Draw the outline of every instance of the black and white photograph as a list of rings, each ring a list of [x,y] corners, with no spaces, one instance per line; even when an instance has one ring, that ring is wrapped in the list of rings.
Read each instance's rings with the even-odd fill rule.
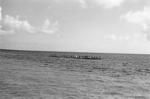
[[[150,99],[150,0],[0,0],[0,99]]]

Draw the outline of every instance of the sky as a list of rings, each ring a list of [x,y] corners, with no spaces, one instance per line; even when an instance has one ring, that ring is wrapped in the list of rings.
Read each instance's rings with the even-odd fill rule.
[[[6,49],[29,50],[56,51],[94,52],[117,53],[133,53],[150,54],[150,0],[0,0],[0,49]]]

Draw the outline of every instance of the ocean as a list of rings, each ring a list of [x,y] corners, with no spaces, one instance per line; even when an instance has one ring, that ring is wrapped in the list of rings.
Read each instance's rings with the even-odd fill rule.
[[[63,52],[29,51],[7,50],[1,49],[0,52],[0,99],[150,99],[150,55],[142,54],[131,54],[95,53],[89,53],[67,52]]]

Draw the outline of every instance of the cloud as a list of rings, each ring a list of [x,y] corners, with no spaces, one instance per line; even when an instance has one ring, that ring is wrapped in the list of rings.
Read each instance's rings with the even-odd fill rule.
[[[19,17],[20,16],[14,17],[6,15],[4,18],[5,19],[2,19],[3,30],[12,30],[17,31],[18,30],[22,30],[32,33],[34,32],[34,27],[31,25],[30,24],[27,20],[20,20]]]
[[[150,38],[150,8],[148,5],[146,8],[145,6],[143,10],[136,11],[132,12],[134,11],[130,11],[126,14],[121,16],[121,19],[124,19],[131,23],[137,24],[137,25],[141,26],[144,32],[145,34],[146,32],[147,38]]]
[[[32,25],[26,20],[21,20],[19,16],[13,17],[14,16],[4,15],[6,16],[2,17],[2,9],[0,6],[0,34],[12,34],[13,32],[24,31],[30,33],[42,33],[51,34],[57,31],[58,22],[54,23],[49,23],[51,22],[47,19],[45,20],[43,25],[39,27],[36,27]]]
[[[49,34],[51,34],[57,31],[58,27],[57,29],[58,24],[57,20],[55,23],[52,23],[48,20],[50,19],[46,19],[43,25],[43,26],[39,31]]]
[[[20,16],[14,17],[8,15],[4,15],[6,16],[2,17],[2,9],[0,6],[0,33],[1,31],[0,35],[1,34],[11,33],[11,35],[13,31],[14,32],[19,30],[23,30],[32,33],[30,32],[34,32],[34,27],[30,25],[30,23],[26,20],[20,20],[19,17]]]
[[[101,6],[103,6],[105,8],[111,8],[120,6],[125,0],[78,0],[81,5],[81,7],[86,8],[89,3],[95,4]]]
[[[88,6],[94,5],[95,7],[95,5],[104,7],[105,8],[112,8],[117,7],[124,3],[124,1],[134,1],[132,0],[53,0],[57,3],[67,2],[68,4],[68,2],[72,3],[76,3],[81,4],[79,5],[83,8],[88,8]]]
[[[123,2],[125,0],[96,0],[94,1],[100,5],[104,6],[106,8],[111,8],[120,6]]]
[[[126,41],[132,38],[128,35],[122,35],[112,34],[108,34],[110,35],[105,35],[104,38],[107,39],[117,41]]]
[[[86,0],[79,0],[79,4],[80,3],[82,8],[87,8],[87,5]]]
[[[133,33],[131,34],[110,34],[104,35],[104,39],[113,41],[117,41],[118,43],[118,41],[123,42],[121,41],[126,42],[134,43],[140,40],[140,41],[143,40],[144,42],[145,38],[145,37],[146,36],[141,33]]]
[[[0,6],[0,22],[2,19],[2,8]]]

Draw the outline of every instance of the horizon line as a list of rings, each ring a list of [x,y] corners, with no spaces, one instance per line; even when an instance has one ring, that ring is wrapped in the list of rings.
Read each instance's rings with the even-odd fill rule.
[[[123,53],[109,52],[96,52],[88,51],[90,52],[86,51],[61,51],[47,50],[38,50],[24,49],[14,49],[4,48],[0,48],[0,51],[4,50],[5,51],[19,51],[32,52],[52,52],[65,53],[84,53],[97,54],[116,54],[129,55],[150,55],[150,54],[140,53]]]

